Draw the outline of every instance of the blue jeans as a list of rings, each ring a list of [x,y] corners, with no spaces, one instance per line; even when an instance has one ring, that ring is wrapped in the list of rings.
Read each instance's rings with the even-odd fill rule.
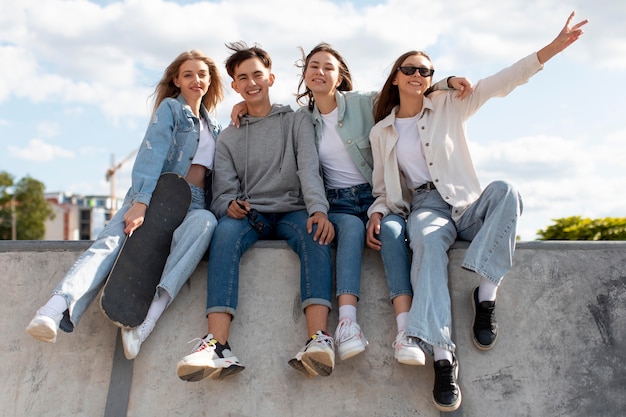
[[[305,209],[293,212],[281,213],[259,214],[256,220],[264,225],[260,232],[256,231],[248,218],[234,219],[227,216],[220,218],[212,240],[212,247],[208,265],[207,290],[207,314],[219,312],[228,313],[235,317],[238,300],[239,266],[242,255],[256,242],[261,239],[284,239],[298,255],[300,259],[300,292],[303,309],[311,305],[324,305],[331,309],[332,277],[331,252],[329,245],[322,245],[313,240],[316,226],[310,235],[306,228],[308,214]]]
[[[447,251],[457,238],[471,242],[466,252],[462,267],[473,271],[499,285],[503,277],[511,269],[515,242],[517,221],[522,212],[522,199],[513,185],[503,181],[497,181],[488,185],[478,199],[467,208],[458,223],[454,222],[451,215],[451,206],[444,201],[436,189],[414,191],[410,217],[408,221],[408,234],[413,256],[411,271],[411,277],[414,288],[414,296],[407,324],[407,334],[420,339],[428,350],[434,345],[454,352],[455,346],[451,338],[451,305],[448,286],[448,260]]]
[[[365,226],[368,220],[367,211],[374,199],[370,185],[366,183],[348,188],[338,189],[326,189],[326,195],[330,206],[328,217],[335,227],[336,259],[336,295],[350,294],[360,298],[361,269],[362,253],[364,247],[366,231]]]
[[[366,231],[366,225],[368,220],[367,211],[375,199],[372,195],[372,188],[368,183],[342,189],[327,189],[326,194],[330,205],[329,220],[334,224],[336,235],[336,291],[337,297],[343,294],[350,294],[360,298],[362,253],[364,246]],[[381,223],[381,232],[378,237],[382,244],[381,253],[391,299],[403,294],[412,294],[410,282],[410,265],[408,249],[405,238],[405,221],[402,217],[392,214],[384,218]]]
[[[60,327],[64,332],[72,332],[84,313],[101,289],[115,261],[125,237],[124,230],[125,226],[124,215],[132,205],[127,201],[100,233],[90,247],[78,259],[52,293],[64,297],[69,307],[61,322]],[[170,303],[175,298],[183,284],[188,280],[207,249],[217,222],[215,216],[204,208],[204,190],[191,185],[192,201],[188,212],[181,225],[175,230],[169,255],[155,296],[159,296],[160,291],[167,291],[171,298]]]

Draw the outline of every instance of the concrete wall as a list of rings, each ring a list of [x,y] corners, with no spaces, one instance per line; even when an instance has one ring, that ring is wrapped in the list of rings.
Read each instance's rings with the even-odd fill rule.
[[[2,288],[0,358],[2,385],[0,392],[0,416],[286,416],[440,416],[430,399],[433,382],[432,359],[423,368],[397,364],[391,348],[395,335],[395,320],[388,299],[379,254],[366,249],[359,320],[370,343],[364,354],[345,362],[338,361],[332,376],[306,380],[286,364],[306,340],[305,322],[298,302],[298,258],[283,242],[262,242],[253,247],[242,260],[239,314],[233,324],[230,344],[247,369],[234,377],[220,381],[183,382],[176,377],[175,363],[193,348],[187,341],[206,334],[205,303],[206,262],[202,262],[171,307],[167,310],[135,361],[125,361],[116,329],[93,304],[73,334],[60,333],[55,345],[35,341],[23,331],[38,307],[46,301],[52,289],[86,246],[87,242],[0,242],[0,280]],[[501,332],[494,350],[482,353],[472,346],[469,333],[472,319],[470,293],[478,278],[459,268],[466,246],[458,242],[450,251],[450,282],[463,404],[452,416],[621,416],[626,406],[626,242],[596,243],[523,242],[518,245],[513,267],[499,291],[497,314]],[[330,327],[333,331],[337,321],[336,308],[331,314]]]

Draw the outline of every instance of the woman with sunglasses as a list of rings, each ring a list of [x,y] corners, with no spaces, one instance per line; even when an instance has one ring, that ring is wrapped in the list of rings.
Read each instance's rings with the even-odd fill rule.
[[[472,339],[478,349],[487,350],[494,346],[498,329],[494,315],[496,292],[506,272],[511,268],[516,235],[516,224],[522,210],[522,200],[514,185],[504,181],[496,181],[481,189],[469,152],[464,123],[491,97],[503,97],[541,70],[546,62],[578,39],[587,20],[570,27],[575,13],[571,13],[564,27],[555,39],[547,46],[499,72],[478,82],[473,93],[465,100],[456,99],[450,92],[437,91],[426,97],[434,71],[430,58],[423,52],[409,51],[396,60],[380,94],[375,110],[376,124],[371,132],[370,139],[374,156],[373,191],[376,200],[369,209],[368,245],[373,239],[376,228],[388,214],[408,215],[407,232],[413,255],[411,269],[414,297],[407,324],[407,335],[417,339],[422,347],[434,355],[435,382],[432,398],[440,411],[455,411],[461,403],[461,393],[457,383],[458,361],[454,354],[455,346],[451,338],[451,317],[447,270],[448,266],[447,251],[456,239],[470,241],[462,267],[479,275],[480,283],[471,294],[474,316]],[[402,197],[405,184],[412,196],[410,200]]]

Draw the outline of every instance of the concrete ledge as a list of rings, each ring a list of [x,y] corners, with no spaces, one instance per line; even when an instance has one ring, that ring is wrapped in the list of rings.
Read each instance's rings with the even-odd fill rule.
[[[38,306],[47,300],[51,290],[90,242],[4,242],[0,243],[0,276],[4,297],[0,309],[3,334],[0,352],[0,368],[4,381],[0,397],[0,416],[300,416],[307,415],[346,416],[439,416],[430,399],[433,381],[432,360],[424,367],[401,366],[394,361],[391,345],[395,336],[395,324],[378,253],[365,250],[359,321],[371,344],[364,354],[345,362],[339,362],[329,378],[304,379],[286,364],[303,344],[307,334],[298,296],[298,257],[282,242],[260,242],[244,255],[241,267],[240,310],[233,324],[231,345],[247,370],[225,381],[182,382],[176,377],[175,363],[193,347],[185,342],[206,334],[205,304],[206,262],[202,262],[133,362],[120,358],[116,329],[93,304],[73,334],[60,333],[55,345],[33,341],[23,330]],[[622,416],[626,401],[626,242],[520,242],[513,267],[499,291],[498,318],[501,333],[495,349],[483,354],[472,346],[469,334],[472,317],[470,293],[478,278],[459,267],[467,244],[459,242],[450,251],[450,283],[463,403],[454,416]],[[336,310],[331,313],[330,329],[337,324]]]

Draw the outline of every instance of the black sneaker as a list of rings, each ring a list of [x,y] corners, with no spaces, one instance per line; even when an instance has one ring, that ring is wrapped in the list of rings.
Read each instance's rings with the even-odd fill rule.
[[[488,350],[492,348],[496,342],[498,331],[498,325],[495,319],[495,301],[488,301],[478,302],[478,287],[476,287],[472,294],[472,303],[474,314],[474,320],[472,332],[472,339],[476,347],[481,350]]]
[[[433,400],[438,410],[445,412],[449,412],[457,410],[461,403],[462,398],[460,389],[457,382],[458,374],[458,362],[453,355],[453,365],[447,360],[434,361],[435,379],[433,393]]]

